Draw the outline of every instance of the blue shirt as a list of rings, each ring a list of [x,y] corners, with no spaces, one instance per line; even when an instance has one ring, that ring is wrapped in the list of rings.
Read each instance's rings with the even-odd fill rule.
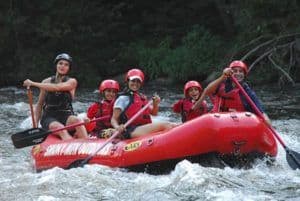
[[[251,89],[247,83],[243,83],[243,85],[242,85],[245,90],[249,96],[255,104],[259,110],[263,113],[264,113],[264,110],[262,105],[260,101],[253,90]],[[249,111],[253,113],[255,113],[254,109],[252,109],[251,105],[248,103],[246,98],[241,94],[240,95],[240,96],[247,111]]]

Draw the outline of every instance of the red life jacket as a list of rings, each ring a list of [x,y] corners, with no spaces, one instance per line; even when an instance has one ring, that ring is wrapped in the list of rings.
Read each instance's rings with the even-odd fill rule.
[[[92,119],[93,118],[97,118],[105,116],[107,116],[107,115],[111,117],[113,112],[113,109],[114,101],[102,100],[101,102],[97,102],[90,106],[87,113],[88,118]],[[109,119],[101,120],[102,121],[97,121],[96,124],[95,128],[92,130],[97,131],[101,131],[102,129],[111,128],[112,126],[110,122],[110,117]]]
[[[214,98],[214,105],[212,111],[213,112],[227,112],[232,110],[237,111],[246,111],[246,110],[242,101],[240,97],[239,91],[241,91],[237,88],[235,88],[229,91],[230,92],[225,92],[225,85],[223,82],[220,86],[216,95]]]
[[[201,103],[201,107],[194,110],[192,110],[192,108],[194,104],[190,98],[185,98],[178,101],[178,102],[173,105],[173,111],[179,113],[181,113],[182,121],[183,122],[193,119],[207,113],[208,109],[207,110],[207,105],[206,101],[204,101]]]
[[[105,116],[109,115],[111,117],[113,113],[113,109],[114,101],[103,100],[99,103],[99,109],[95,116],[96,118]],[[105,120],[99,121],[96,122],[96,130],[100,130],[113,127],[112,126],[110,120],[111,118]]]
[[[130,102],[126,109],[122,112],[120,120],[121,120],[121,123],[125,123],[134,115],[138,112],[139,112],[141,108],[147,104],[148,102],[147,97],[142,94],[137,93],[139,92],[131,92],[126,94],[124,94],[129,96]],[[133,126],[137,126],[147,124],[152,122],[150,114],[151,112],[149,108],[147,108],[144,112],[135,119],[131,124]]]

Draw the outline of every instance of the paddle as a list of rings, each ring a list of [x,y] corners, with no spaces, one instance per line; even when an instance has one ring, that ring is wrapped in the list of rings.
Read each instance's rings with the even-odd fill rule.
[[[79,123],[78,123],[66,126],[58,129],[52,130],[46,130],[42,128],[33,128],[20,132],[16,133],[11,136],[11,138],[15,147],[18,148],[22,148],[28,146],[34,145],[43,142],[50,133],[54,133],[58,132],[62,130],[74,128],[88,123],[89,122],[81,122]],[[108,114],[107,116],[96,118],[89,121],[92,122],[99,121],[109,119],[110,117]]]
[[[300,154],[288,148],[283,141],[279,135],[270,124],[268,124],[264,121],[269,128],[273,134],[283,147],[286,152],[286,155],[287,161],[291,168],[295,170],[296,169],[300,169]],[[255,112],[260,118],[264,119],[262,112],[260,111],[252,100],[244,89],[238,81],[234,76],[230,76],[233,81],[241,91]]]
[[[100,151],[109,143],[120,134],[119,131],[115,131],[111,137],[107,139],[105,143],[104,143],[93,153],[88,156],[84,159],[79,159],[73,162],[69,165],[67,169],[79,167],[83,167],[86,164]],[[125,128],[130,124],[139,116],[152,104],[153,100],[151,100],[140,110],[125,123],[124,126]]]
[[[33,128],[37,128],[37,127],[34,116],[33,105],[32,91],[31,90],[29,85],[27,88],[27,94],[29,102],[31,115],[32,120],[32,124]]]

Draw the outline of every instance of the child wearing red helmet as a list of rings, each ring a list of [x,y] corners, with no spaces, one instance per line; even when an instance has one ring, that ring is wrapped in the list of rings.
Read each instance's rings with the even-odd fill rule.
[[[189,81],[185,84],[184,88],[184,92],[185,98],[178,100],[172,107],[174,112],[177,113],[181,114],[182,123],[200,116],[208,112],[207,105],[207,104],[205,100],[202,102],[200,107],[194,110],[192,110],[192,108],[195,102],[199,99],[202,92],[202,88],[199,82],[195,81]]]
[[[113,106],[116,96],[120,89],[119,84],[117,81],[109,79],[106,80],[102,81],[100,85],[99,86],[99,93],[101,97],[99,101],[94,103],[88,108],[87,113],[87,117],[91,120],[95,118],[103,117],[106,116],[110,116],[107,119],[87,124],[86,127],[88,131],[92,136],[96,136],[102,138],[106,138],[110,136],[106,134],[108,134],[110,130],[106,130],[112,127],[110,122],[110,118],[112,115],[113,110]]]

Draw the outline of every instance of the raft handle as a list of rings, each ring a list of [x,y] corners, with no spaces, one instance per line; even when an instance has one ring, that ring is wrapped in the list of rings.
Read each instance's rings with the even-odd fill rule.
[[[215,113],[214,116],[215,117],[219,118],[220,116],[220,114],[219,113]]]
[[[231,112],[233,113],[230,113],[230,116],[233,120],[234,121],[238,122],[239,120],[237,114],[235,112]]]
[[[149,146],[153,144],[154,140],[153,136],[152,138],[148,139],[147,144]]]
[[[113,155],[116,150],[117,150],[118,146],[116,146],[116,145],[112,147],[110,151],[110,155]]]
[[[247,113],[246,111],[245,116],[249,117],[252,116],[252,113],[248,112]]]

